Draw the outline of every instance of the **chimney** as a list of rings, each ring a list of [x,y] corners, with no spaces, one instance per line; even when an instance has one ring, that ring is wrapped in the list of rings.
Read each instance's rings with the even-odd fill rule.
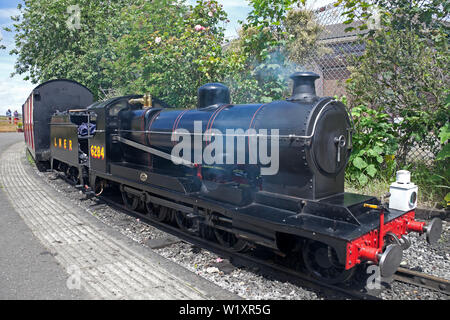
[[[293,93],[291,97],[286,100],[292,101],[303,100],[307,101],[311,101],[316,98],[315,81],[321,77],[317,74],[312,72],[296,72],[289,77],[294,80],[293,89]]]

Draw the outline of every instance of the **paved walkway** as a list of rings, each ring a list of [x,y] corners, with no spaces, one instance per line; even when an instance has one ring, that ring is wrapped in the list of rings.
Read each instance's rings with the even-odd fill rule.
[[[232,299],[237,297],[204,279],[169,261],[150,250],[139,245],[105,225],[80,208],[72,208],[56,195],[33,171],[24,158],[24,143],[14,144],[0,156],[0,183],[9,198],[13,198],[12,207],[0,211],[0,225],[5,225],[1,221],[7,221],[12,232],[3,233],[8,226],[0,228],[0,298],[19,298],[23,297],[42,298],[74,298],[125,299]],[[29,229],[45,248],[35,248],[28,243],[20,243],[25,234],[31,239]],[[30,282],[24,280],[21,284],[26,286],[29,282],[34,289],[19,288],[20,278],[30,275]],[[55,290],[47,293],[45,287],[48,282],[54,283]],[[16,227],[17,220],[23,220],[28,228],[23,225]],[[16,261],[13,257],[16,251],[23,257]],[[42,260],[35,266],[30,256]],[[33,277],[33,272],[44,273],[43,277]],[[22,262],[25,266],[16,270],[17,264]],[[43,282],[33,281],[36,278],[43,278]],[[16,211],[22,219],[17,219]],[[6,203],[0,199],[0,205]],[[4,254],[5,249],[11,253]],[[42,291],[34,291],[41,287]],[[30,241],[36,246],[35,240]]]
[[[5,191],[5,186],[2,180],[5,173],[1,172],[0,177],[0,299],[81,299],[85,297],[81,290],[72,291],[66,287],[67,274],[50,253],[34,235],[22,219],[15,211],[11,204]],[[0,155],[12,144],[23,140],[23,134],[11,133],[0,133]]]

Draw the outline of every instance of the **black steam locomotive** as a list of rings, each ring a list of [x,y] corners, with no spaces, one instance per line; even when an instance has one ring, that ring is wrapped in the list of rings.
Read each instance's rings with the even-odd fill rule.
[[[84,186],[87,193],[98,195],[108,188],[120,189],[124,205],[133,210],[144,209],[150,217],[159,221],[173,220],[184,232],[203,234],[204,229],[211,230],[219,243],[236,251],[242,251],[255,244],[261,245],[286,254],[299,254],[311,275],[327,283],[343,282],[351,277],[357,265],[365,263],[379,264],[382,276],[390,277],[401,263],[403,249],[409,247],[408,232],[426,233],[430,243],[436,242],[441,232],[441,222],[437,218],[427,225],[415,220],[417,188],[408,181],[398,181],[399,190],[389,208],[384,208],[376,197],[344,192],[344,173],[352,148],[352,121],[344,104],[329,97],[317,98],[314,83],[318,75],[308,72],[293,74],[293,95],[284,101],[243,105],[231,104],[228,87],[218,83],[206,84],[198,90],[198,108],[178,110],[151,96],[124,96],[86,106],[76,102],[71,109],[66,103],[41,105],[39,112],[48,116],[48,122],[39,124],[43,127],[35,136],[49,130],[50,156],[49,161],[51,168],[62,171],[77,184]],[[91,93],[79,90],[77,94],[85,97],[76,101],[88,101]],[[51,93],[64,97],[68,92]],[[75,101],[72,96],[66,101]],[[50,117],[55,109],[60,110]]]

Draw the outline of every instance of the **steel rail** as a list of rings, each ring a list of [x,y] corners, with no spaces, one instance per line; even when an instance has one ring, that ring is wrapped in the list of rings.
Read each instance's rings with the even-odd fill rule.
[[[426,274],[422,272],[415,271],[410,269],[399,267],[395,275],[393,276],[395,281],[406,283],[426,288],[446,294],[450,296],[450,281],[446,279]]]
[[[302,284],[300,285],[325,294],[331,295],[339,293],[353,299],[368,300],[379,300],[382,299],[369,293],[324,283],[314,279],[305,274],[278,264],[257,258],[244,253],[237,253],[222,246],[195,235],[184,232],[180,229],[163,222],[159,222],[150,218],[148,215],[129,209],[124,205],[116,202],[104,196],[96,197],[111,207],[133,216],[137,217],[156,228],[182,239],[183,241],[210,251],[234,261],[246,265],[250,264],[260,267],[264,267],[279,275],[280,272],[285,275],[293,277]],[[441,278],[405,268],[399,267],[397,271],[393,276],[393,280],[433,290],[445,294],[450,295],[450,281],[446,279]],[[75,184],[66,178],[62,173],[58,172],[58,176],[73,186]],[[169,242],[167,246],[161,246],[161,248],[174,244]]]
[[[289,268],[273,262],[269,262],[247,254],[234,252],[222,246],[195,235],[184,232],[178,228],[165,223],[152,220],[149,216],[130,209],[125,206],[110,199],[104,196],[97,197],[110,206],[132,216],[137,217],[141,220],[157,228],[181,239],[185,242],[190,244],[215,253],[236,263],[246,266],[256,266],[259,268],[264,268],[271,273],[279,277],[283,275],[286,280],[295,280],[302,287],[307,288],[322,294],[333,297],[337,295],[344,296],[351,299],[366,300],[379,300],[382,299],[369,293],[329,284],[323,283],[295,270]]]

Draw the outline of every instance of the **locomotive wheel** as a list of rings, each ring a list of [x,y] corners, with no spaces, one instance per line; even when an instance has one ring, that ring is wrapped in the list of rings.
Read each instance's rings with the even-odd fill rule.
[[[219,229],[215,228],[214,233],[218,242],[223,246],[236,252],[241,252],[246,251],[249,247],[248,242],[242,239],[238,238],[232,233]]]
[[[303,259],[306,267],[313,277],[325,283],[331,284],[342,283],[350,279],[354,272],[355,268],[347,270],[345,268],[338,260],[336,252],[333,248],[323,243],[316,241],[307,241],[302,251],[303,255]]]
[[[182,211],[175,211],[174,214],[174,218],[177,225],[181,230],[190,232],[195,227],[194,223],[192,219],[188,218],[186,214],[181,212]]]
[[[76,168],[72,167],[67,167],[65,174],[68,180],[72,183],[76,185],[78,182],[79,181],[78,176],[78,171]]]
[[[138,208],[140,201],[138,198],[133,195],[126,193],[128,192],[123,191],[121,192],[122,196],[123,202],[126,207],[127,208],[134,211]]]
[[[149,202],[145,203],[145,207],[146,211],[151,217],[153,219],[159,222],[164,222],[162,221],[168,220],[168,218],[170,214],[170,209],[169,209],[165,207],[154,205],[153,203]]]
[[[214,240],[216,237],[214,232],[214,228],[211,227],[203,224],[201,224],[199,229],[200,236],[205,239],[212,240]]]

